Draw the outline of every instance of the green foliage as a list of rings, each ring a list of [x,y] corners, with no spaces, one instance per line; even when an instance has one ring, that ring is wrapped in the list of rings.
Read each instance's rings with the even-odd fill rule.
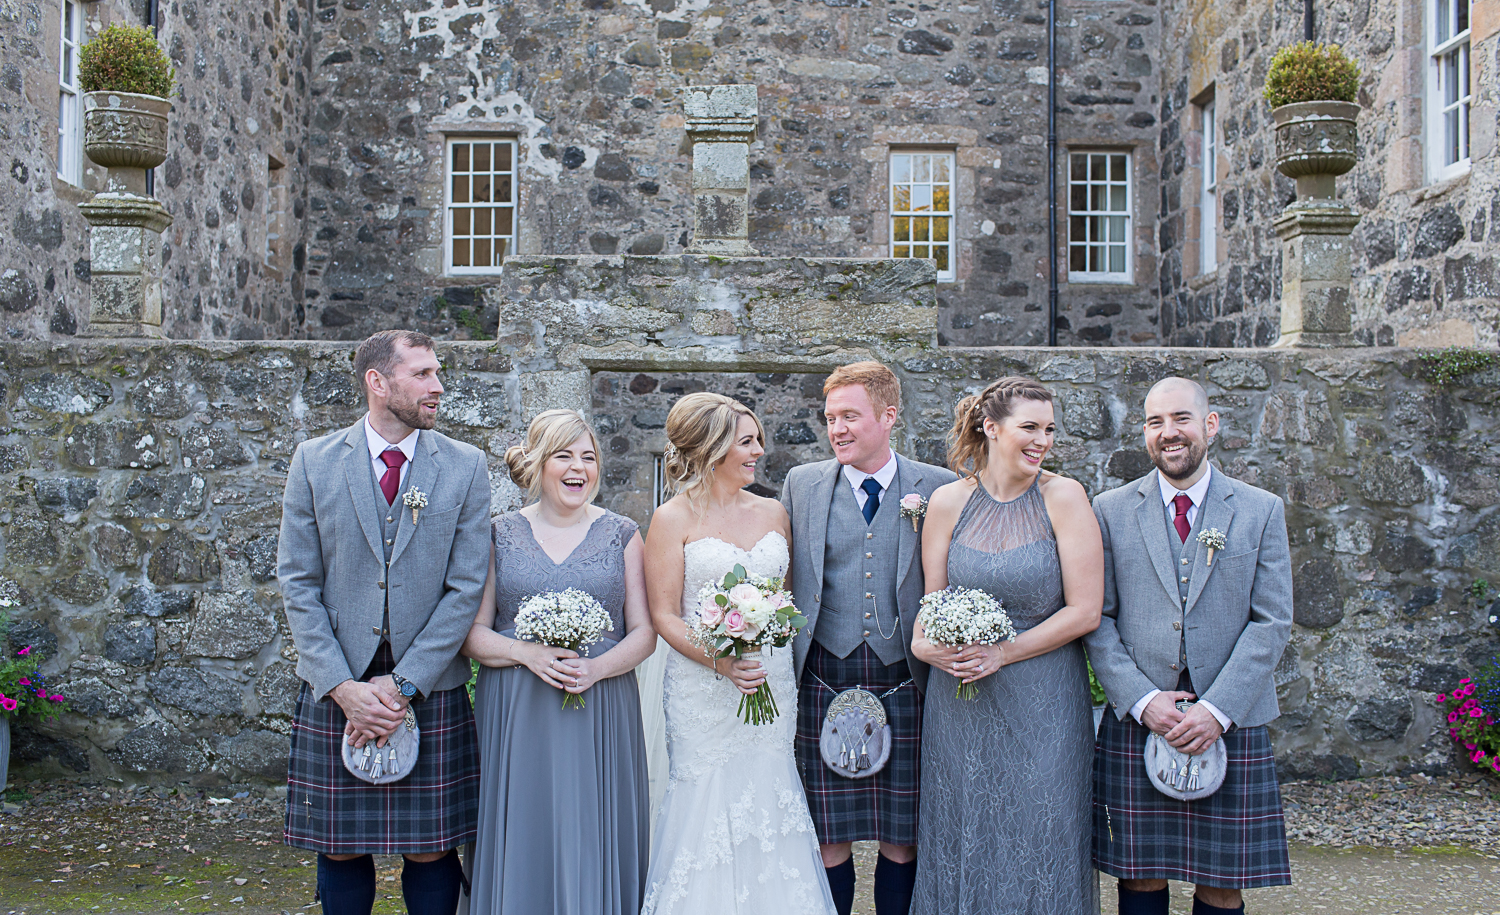
[[[1088,672],[1089,684],[1093,705],[1104,705],[1107,701],[1107,697],[1101,685],[1099,684],[1090,662],[1086,661]]]
[[[1477,602],[1484,602],[1488,597],[1492,589],[1489,583],[1486,579],[1480,578],[1474,580],[1468,588],[1468,594],[1471,599]]]
[[[1472,678],[1463,678],[1452,691],[1436,694],[1436,704],[1448,727],[1450,736],[1461,748],[1471,762],[1493,775],[1500,775],[1500,726],[1494,716],[1500,705],[1500,659],[1492,659],[1480,667]]]
[[[1451,346],[1434,353],[1425,353],[1420,355],[1422,375],[1431,382],[1443,387],[1451,387],[1466,375],[1494,366],[1500,359],[1495,353],[1455,346]]]
[[[43,659],[41,654],[28,645],[0,661],[0,717],[16,719],[26,716],[42,721],[51,720],[67,708],[60,695],[54,692],[39,669]],[[17,601],[18,589],[14,581],[0,580],[0,646],[6,646],[11,625],[9,610]],[[0,650],[9,655],[9,648]]]
[[[1287,104],[1314,101],[1331,101],[1354,102],[1357,96],[1360,74],[1358,66],[1346,56],[1338,45],[1306,41],[1280,49],[1273,58],[1265,82],[1264,97],[1272,108]]]
[[[166,98],[171,93],[176,71],[151,31],[145,27],[116,24],[109,27],[80,49],[79,78],[81,87],[85,92],[100,91],[130,92]]]

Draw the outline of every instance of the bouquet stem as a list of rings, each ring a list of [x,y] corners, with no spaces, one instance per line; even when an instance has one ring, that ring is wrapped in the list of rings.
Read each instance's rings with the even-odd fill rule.
[[[960,681],[956,693],[956,698],[968,701],[973,701],[979,696],[979,689],[977,683]]]
[[[575,704],[577,708],[582,709],[587,707],[582,694],[565,693],[561,708],[565,710]]]
[[[745,723],[759,726],[773,722],[780,713],[768,682],[762,682],[755,692],[747,695],[742,694],[739,706],[738,714]],[[760,659],[761,653],[758,649],[740,655],[741,659]]]

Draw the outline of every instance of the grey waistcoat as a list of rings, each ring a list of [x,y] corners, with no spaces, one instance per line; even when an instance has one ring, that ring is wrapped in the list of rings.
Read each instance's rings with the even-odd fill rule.
[[[1188,670],[1188,661],[1186,656],[1185,617],[1183,610],[1189,594],[1191,575],[1191,563],[1197,560],[1198,552],[1197,536],[1201,519],[1204,513],[1200,506],[1185,542],[1181,540],[1174,525],[1175,507],[1169,503],[1164,506],[1162,518],[1167,530],[1167,539],[1170,546],[1179,595],[1177,627],[1176,631],[1179,639],[1178,665],[1179,675]]]
[[[385,579],[389,580],[389,566],[392,556],[394,544],[401,524],[402,513],[411,511],[401,502],[401,491],[399,485],[395,501],[388,505],[379,484],[380,477],[376,475],[373,460],[369,464],[377,516],[382,528],[381,537],[386,567]],[[381,636],[383,641],[389,641],[389,588],[382,592],[385,596],[386,606],[383,611]]]
[[[866,641],[883,664],[892,665],[905,659],[897,616],[896,578],[899,523],[904,523],[899,514],[900,473],[883,494],[875,517],[867,526],[851,485],[840,474],[829,510],[821,607],[813,638],[836,657],[845,658]]]

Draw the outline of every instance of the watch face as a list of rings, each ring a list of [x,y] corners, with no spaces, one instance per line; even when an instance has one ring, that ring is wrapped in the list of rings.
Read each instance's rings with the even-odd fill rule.
[[[416,692],[416,688],[414,684],[408,681],[404,681],[401,687],[401,691],[404,696],[409,697],[413,696]]]

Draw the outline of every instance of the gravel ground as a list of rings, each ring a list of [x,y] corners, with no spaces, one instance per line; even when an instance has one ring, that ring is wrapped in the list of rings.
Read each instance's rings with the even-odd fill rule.
[[[13,786],[0,817],[0,915],[94,915],[232,911],[262,915],[319,911],[312,905],[313,855],[279,844],[284,803],[273,790],[241,785],[212,789],[35,783]],[[1247,893],[1248,911],[1260,914],[1500,915],[1500,782],[1474,773],[1434,780],[1421,776],[1332,783],[1293,783],[1283,786],[1296,885]],[[381,896],[376,913],[401,913],[397,859],[380,859]],[[871,915],[870,882],[874,860],[874,843],[860,843],[856,851],[860,877],[856,913]],[[1114,912],[1114,881],[1102,880],[1104,915]],[[1188,887],[1174,887],[1174,912],[1189,912]]]

